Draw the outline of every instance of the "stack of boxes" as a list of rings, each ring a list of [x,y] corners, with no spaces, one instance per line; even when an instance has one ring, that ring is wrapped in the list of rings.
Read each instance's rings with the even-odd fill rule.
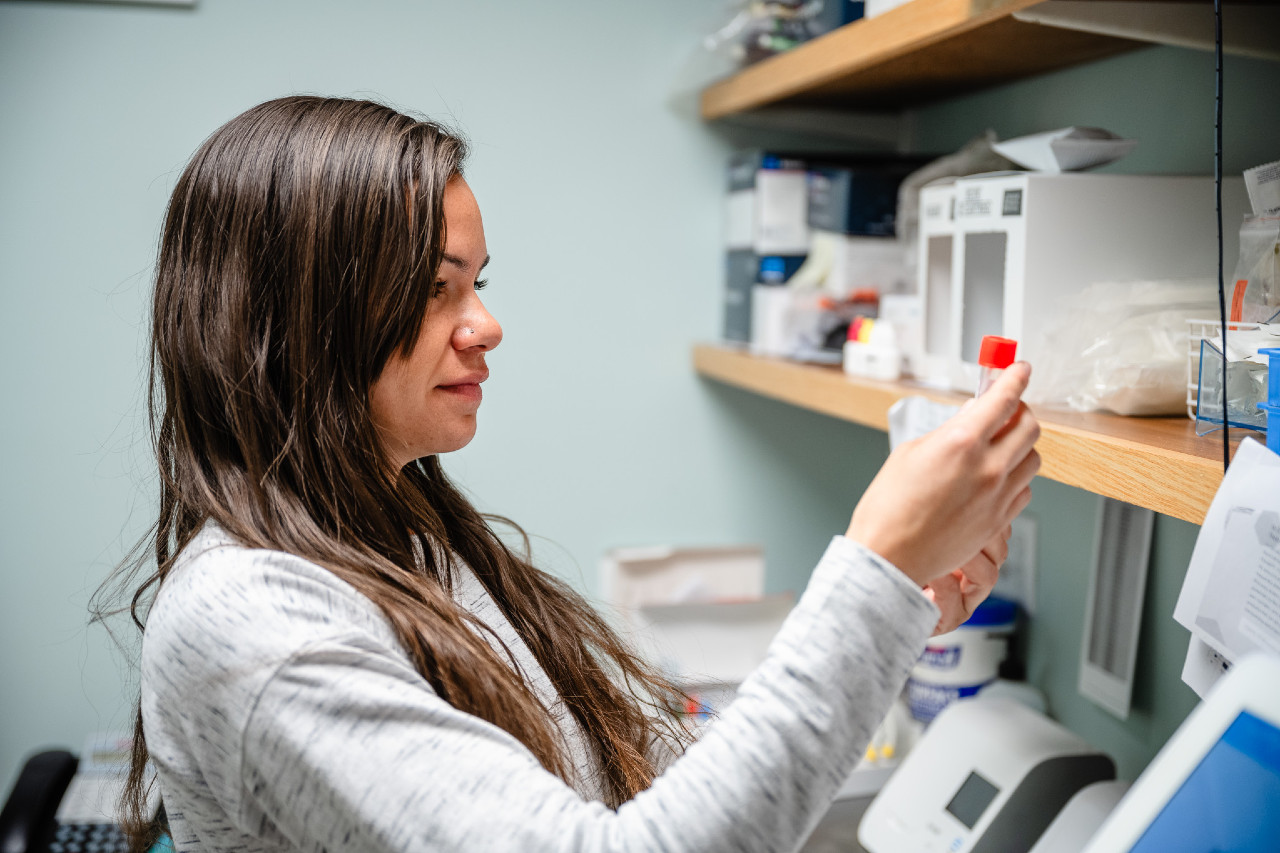
[[[726,341],[749,344],[758,350],[781,355],[779,339],[787,334],[782,327],[794,293],[784,286],[811,259],[801,278],[837,302],[860,290],[893,291],[904,285],[906,254],[893,237],[899,183],[922,162],[911,158],[872,158],[804,157],[754,151],[737,154],[730,162],[728,174],[725,307],[723,335]]]

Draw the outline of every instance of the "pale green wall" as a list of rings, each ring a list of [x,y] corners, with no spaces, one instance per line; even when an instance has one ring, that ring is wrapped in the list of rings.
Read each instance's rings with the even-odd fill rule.
[[[843,531],[852,505],[886,452],[885,436],[699,380],[689,368],[689,343],[714,337],[719,323],[722,144],[704,128],[662,108],[674,76],[722,6],[708,1],[695,16],[681,0],[612,5],[580,0],[541,4],[470,0],[466,3],[203,0],[195,12],[74,3],[0,2],[0,400],[0,471],[0,648],[0,786],[7,785],[25,751],[47,744],[77,744],[85,731],[127,724],[128,669],[99,630],[85,628],[87,596],[148,524],[152,501],[141,400],[146,293],[164,201],[185,159],[215,126],[255,102],[291,91],[373,95],[459,123],[476,143],[469,175],[484,210],[493,265],[488,301],[507,331],[493,364],[479,438],[447,464],[485,508],[511,515],[531,530],[542,562],[591,588],[601,551],[622,544],[761,542],[770,554],[770,589],[798,588],[830,535]],[[1032,665],[1069,721],[1137,767],[1190,707],[1176,674],[1186,637],[1168,618],[1195,528],[1160,519],[1138,712],[1162,711],[1149,737],[1134,724],[1117,728],[1072,696],[1083,571],[1093,523],[1092,496],[1041,482],[1032,508],[1041,524],[1042,600],[1055,604],[1032,638]],[[1203,101],[1203,57],[1162,49],[935,107],[918,115],[921,148],[950,147],[990,124],[1007,134],[1090,120],[1141,137],[1172,125],[1179,142],[1145,142],[1132,162],[1144,170],[1206,171],[1184,101]],[[1275,119],[1248,133],[1251,154],[1230,169],[1274,157]],[[1114,101],[1116,72],[1130,76],[1120,109],[1097,116],[1077,106],[1102,90]],[[1150,96],[1175,80],[1177,111]],[[1031,119],[1024,110],[1040,92],[1053,100]],[[1160,145],[1195,155],[1152,155]]]
[[[458,123],[475,142],[469,175],[485,214],[492,265],[487,298],[507,337],[494,355],[478,439],[448,464],[484,507],[516,518],[535,534],[543,561],[592,587],[598,558],[607,547],[626,544],[763,542],[777,559],[810,564],[834,529],[807,520],[819,495],[798,494],[778,508],[767,479],[752,478],[740,463],[751,447],[704,391],[689,367],[691,341],[713,337],[718,328],[722,167],[725,150],[700,124],[663,107],[675,75],[720,10],[714,2],[695,7],[681,0],[621,4],[574,0],[553,3],[296,0],[202,0],[195,11],[62,2],[0,2],[0,471],[0,649],[0,788],[6,789],[24,752],[48,744],[78,745],[86,731],[128,725],[128,672],[100,629],[86,629],[86,598],[149,523],[153,501],[141,404],[146,300],[156,238],[165,200],[185,160],[216,126],[257,101],[292,92],[372,95]]]

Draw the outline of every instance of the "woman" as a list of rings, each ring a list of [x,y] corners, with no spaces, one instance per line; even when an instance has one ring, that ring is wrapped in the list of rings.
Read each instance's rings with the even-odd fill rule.
[[[151,759],[179,850],[784,850],[794,848],[822,814],[891,703],[930,632],[961,622],[991,588],[1010,522],[1028,501],[1038,426],[1017,400],[1028,378],[1023,365],[941,431],[894,454],[857,507],[846,536],[836,536],[761,668],[743,684],[739,698],[696,744],[688,745],[666,709],[677,706],[678,692],[630,652],[578,596],[510,550],[444,475],[437,455],[463,447],[474,434],[488,354],[503,334],[476,294],[488,255],[479,209],[462,175],[464,144],[442,128],[364,101],[295,97],[260,104],[208,138],[176,184],[164,225],[154,298],[152,404],[162,488],[153,575],[133,597],[135,619],[145,626],[137,744],[130,801],[139,817]],[[135,846],[149,840],[135,820]]]

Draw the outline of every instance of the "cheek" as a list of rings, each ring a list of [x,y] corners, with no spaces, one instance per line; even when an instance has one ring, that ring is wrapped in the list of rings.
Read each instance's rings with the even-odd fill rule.
[[[394,358],[386,365],[378,378],[371,387],[369,397],[370,412],[375,425],[382,429],[392,429],[402,418],[401,412],[403,393],[403,364]]]

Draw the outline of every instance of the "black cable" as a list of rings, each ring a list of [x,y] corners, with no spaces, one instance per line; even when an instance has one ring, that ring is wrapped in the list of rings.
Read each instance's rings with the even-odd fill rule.
[[[1227,318],[1225,292],[1222,205],[1222,116],[1223,86],[1222,81],[1223,49],[1221,11],[1221,0],[1214,0],[1215,28],[1215,126],[1214,169],[1216,199],[1219,303],[1222,335],[1222,387],[1221,391],[1223,426],[1223,466],[1225,475],[1230,463],[1230,436],[1227,389],[1228,367],[1227,332]]]

